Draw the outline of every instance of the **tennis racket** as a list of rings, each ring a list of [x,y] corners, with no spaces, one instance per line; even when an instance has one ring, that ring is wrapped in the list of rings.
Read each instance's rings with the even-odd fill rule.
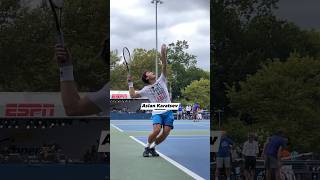
[[[61,44],[64,48],[64,41],[63,32],[61,27],[62,11],[63,4],[63,0],[49,0],[50,6],[53,13],[54,19],[56,25],[57,35],[57,42]],[[58,10],[58,14],[57,12]]]
[[[128,75],[131,75],[130,67],[129,66],[132,60],[131,57],[129,49],[126,47],[124,47],[123,50],[123,56],[125,64],[127,69]]]

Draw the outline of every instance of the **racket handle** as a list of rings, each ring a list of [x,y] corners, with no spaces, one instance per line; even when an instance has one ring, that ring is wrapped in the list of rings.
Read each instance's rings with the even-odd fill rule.
[[[61,30],[57,35],[57,42],[63,46],[64,48],[64,38],[63,33]]]
[[[57,32],[57,36],[56,39],[58,43],[62,45],[63,48],[64,46],[64,38],[63,33],[61,30],[58,34]],[[67,62],[63,61],[62,60],[62,64],[65,64]]]

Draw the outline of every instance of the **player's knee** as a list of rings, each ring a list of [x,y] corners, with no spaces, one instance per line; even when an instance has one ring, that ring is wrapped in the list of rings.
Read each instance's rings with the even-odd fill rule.
[[[170,134],[171,128],[172,127],[166,126],[165,127],[163,131],[163,134],[167,136]]]
[[[155,131],[154,129],[154,134],[158,135],[158,133],[159,135],[161,130],[160,129],[156,129]]]
[[[170,130],[168,131],[163,131],[162,135],[163,134],[166,138],[170,133]]]
[[[155,134],[159,134],[161,130],[161,127],[155,127],[153,131]]]

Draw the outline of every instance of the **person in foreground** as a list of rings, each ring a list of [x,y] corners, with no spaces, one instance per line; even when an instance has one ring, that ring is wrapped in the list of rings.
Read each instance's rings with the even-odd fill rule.
[[[245,178],[247,180],[254,180],[255,178],[256,162],[256,158],[259,151],[258,142],[254,140],[254,134],[252,133],[251,132],[248,136],[248,140],[244,143],[242,153],[244,157],[245,161],[245,174],[244,172]]]
[[[264,154],[266,170],[266,178],[267,180],[271,180],[275,179],[276,180],[280,180],[281,156],[282,149],[286,147],[287,141],[284,135],[283,131],[280,130],[270,137],[269,140],[264,149]]]
[[[128,77],[129,93],[132,98],[147,97],[151,103],[171,103],[167,86],[167,50],[166,45],[162,45],[161,49],[161,53],[162,71],[161,75],[157,81],[155,74],[149,71],[144,72],[142,76],[142,81],[146,84],[143,89],[136,92],[133,86],[132,78],[129,74]],[[153,129],[152,133],[148,136],[148,142],[143,153],[143,157],[149,157],[150,153],[153,156],[160,156],[155,150],[155,146],[158,145],[166,139],[170,132],[173,127],[173,123],[174,119],[173,112],[169,110],[153,110],[152,113]],[[162,134],[160,132],[162,128]]]
[[[218,180],[220,175],[220,171],[224,168],[223,167],[225,168],[226,179],[229,180],[230,180],[231,172],[231,149],[234,144],[234,141],[229,138],[226,133],[224,130],[221,137],[219,149],[216,155],[216,166],[215,179]]]

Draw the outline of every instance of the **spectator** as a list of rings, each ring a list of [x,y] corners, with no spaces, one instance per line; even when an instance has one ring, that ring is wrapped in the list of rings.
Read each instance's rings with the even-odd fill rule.
[[[190,114],[191,110],[191,106],[189,105],[186,106],[186,111],[187,119],[190,119],[191,113]]]
[[[216,155],[216,175],[215,173],[216,179],[218,179],[220,174],[219,174],[222,168],[225,167],[225,172],[227,179],[228,180],[230,180],[231,170],[230,172],[231,164],[231,157],[230,159],[231,153],[231,149],[234,144],[234,143],[231,139],[227,137],[226,133],[225,131],[222,135],[220,143],[219,149]]]
[[[178,121],[180,119],[182,119],[183,107],[181,103],[180,102],[177,113],[177,117]]]
[[[199,107],[198,109],[197,117],[197,121],[199,121],[203,119],[202,115],[202,111]]]
[[[256,157],[259,151],[259,149],[258,142],[254,140],[254,134],[249,133],[248,140],[244,143],[242,153],[244,157],[245,161],[245,168],[244,172],[245,178],[247,180],[253,180],[255,176],[256,162]]]
[[[280,170],[281,166],[280,161],[282,149],[286,146],[286,139],[285,139],[282,131],[279,131],[274,134],[274,135],[270,137],[269,142],[267,142],[264,151],[265,160],[266,172],[266,176],[267,180],[275,179],[276,180],[280,180]]]
[[[195,104],[193,106],[192,111],[193,121],[195,122],[197,119],[197,114],[198,110],[200,107],[198,103],[196,101]]]

